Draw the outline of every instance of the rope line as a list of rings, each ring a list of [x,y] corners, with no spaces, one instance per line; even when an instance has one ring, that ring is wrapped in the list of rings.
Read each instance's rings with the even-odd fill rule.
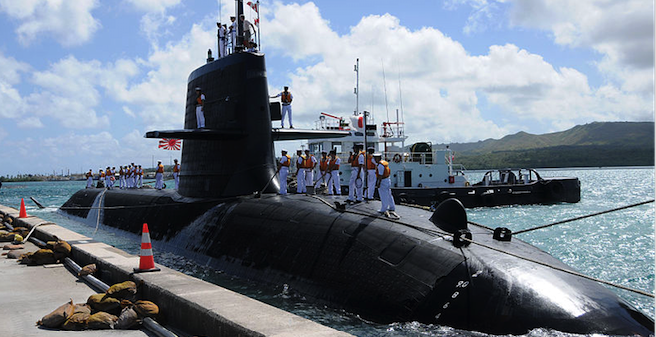
[[[573,221],[591,217],[604,214],[626,209],[654,202],[656,200],[652,199],[652,200],[645,201],[629,205],[624,206],[617,208],[599,212],[586,215],[569,219],[556,222],[549,224],[527,229],[522,230],[512,233],[515,235],[524,233],[535,230],[549,227]]]

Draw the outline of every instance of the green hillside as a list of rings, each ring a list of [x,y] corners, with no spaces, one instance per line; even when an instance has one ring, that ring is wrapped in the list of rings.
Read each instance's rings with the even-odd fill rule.
[[[471,143],[440,144],[436,147],[450,146],[456,153],[457,162],[462,164],[468,169],[489,169],[509,167],[587,167],[610,166],[654,166],[654,122],[595,122],[589,124],[579,125],[565,131],[539,135],[535,135],[524,132],[509,135],[497,140],[492,139]]]

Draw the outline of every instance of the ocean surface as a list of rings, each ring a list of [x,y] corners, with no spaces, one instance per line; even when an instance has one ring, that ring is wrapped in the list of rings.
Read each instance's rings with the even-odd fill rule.
[[[625,286],[653,293],[655,281],[654,230],[654,203],[644,205],[526,233],[518,237],[538,247],[587,275]],[[468,209],[468,220],[492,227],[504,226],[516,231],[654,199],[654,167],[634,167],[629,168],[561,169],[542,169],[537,171],[544,177],[575,176],[581,180],[581,202],[574,204],[508,206]],[[162,247],[160,243],[153,241],[155,261],[188,274],[225,287],[328,326],[359,336],[487,336],[487,334],[457,330],[448,327],[415,323],[375,324],[362,320],[355,314],[332,308],[297,294],[285,285],[267,286],[232,277],[219,271],[209,269],[190,260],[158,249]],[[46,182],[4,183],[0,189],[0,204],[18,209],[22,198],[24,198],[28,214],[42,218],[134,254],[139,255],[140,236],[95,223],[83,223],[68,218],[58,212],[58,208],[76,191],[85,187],[84,181]],[[608,286],[620,296],[653,318],[655,309],[654,300],[648,297]],[[536,328],[524,336],[580,336]],[[483,178],[484,171],[467,173],[471,182],[476,182]],[[39,209],[29,198],[34,196],[46,209]]]

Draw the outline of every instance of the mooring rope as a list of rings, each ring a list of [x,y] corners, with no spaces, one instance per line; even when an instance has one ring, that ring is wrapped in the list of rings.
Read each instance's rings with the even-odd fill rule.
[[[656,200],[652,199],[652,200],[645,201],[612,209],[595,213],[590,214],[569,219],[560,221],[545,225],[539,226],[532,228],[522,230],[512,233],[515,235],[524,233],[536,230],[553,226],[586,218],[604,214],[626,209],[654,202]]]

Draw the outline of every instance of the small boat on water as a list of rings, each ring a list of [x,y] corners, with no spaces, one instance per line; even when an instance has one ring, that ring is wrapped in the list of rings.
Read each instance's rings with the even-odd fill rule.
[[[381,152],[384,159],[389,162],[392,182],[392,192],[397,202],[433,207],[450,198],[456,198],[466,207],[494,206],[516,204],[550,204],[562,202],[576,203],[580,201],[580,181],[575,177],[541,177],[535,169],[504,169],[493,171],[488,171],[480,182],[472,184],[467,177],[464,166],[454,163],[455,155],[450,148],[434,149],[431,143],[423,142],[415,143],[408,147],[404,146],[406,138],[402,122],[383,122],[379,134],[377,124],[366,122],[364,114],[354,115],[347,119],[321,112],[320,118],[315,124],[315,130],[332,131],[348,131],[350,135],[337,139],[312,139],[308,141],[308,148],[313,154],[335,149],[342,160],[340,168],[340,183],[343,193],[348,193],[351,168],[346,162],[349,157],[348,150],[352,149],[354,144],[365,144],[365,129],[367,148],[373,148],[375,152]],[[321,176],[317,171],[315,177]]]

